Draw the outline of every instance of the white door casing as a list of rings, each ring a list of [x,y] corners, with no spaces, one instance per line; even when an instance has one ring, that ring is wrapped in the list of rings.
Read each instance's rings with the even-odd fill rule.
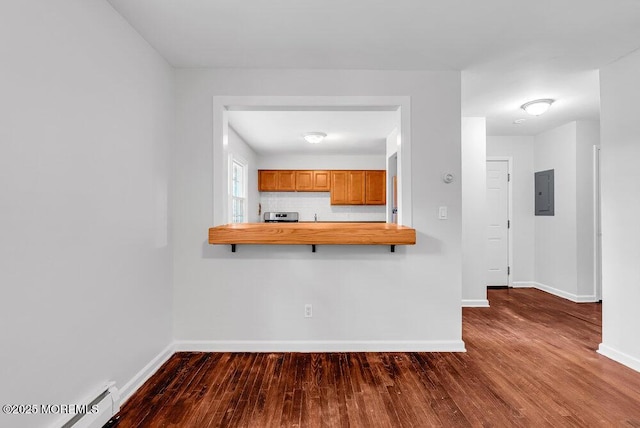
[[[487,235],[486,258],[487,263],[486,286],[509,286],[509,244],[508,240],[509,204],[508,198],[509,192],[509,163],[505,160],[487,160],[487,167]]]
[[[600,147],[594,145],[593,149],[594,189],[594,293],[596,301],[602,301],[602,240],[601,217],[601,197],[600,174]]]

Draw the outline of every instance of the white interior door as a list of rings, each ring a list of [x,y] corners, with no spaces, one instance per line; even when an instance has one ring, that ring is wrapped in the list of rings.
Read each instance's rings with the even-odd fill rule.
[[[495,161],[487,161],[487,208],[488,216],[486,258],[487,262],[486,281],[486,286],[508,286],[509,264],[508,230],[509,224],[508,193],[508,164],[507,160]]]

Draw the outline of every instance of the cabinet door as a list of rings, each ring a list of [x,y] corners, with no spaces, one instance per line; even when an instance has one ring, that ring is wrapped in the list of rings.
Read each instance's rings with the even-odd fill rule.
[[[366,185],[366,190],[365,205],[382,205],[386,204],[386,172],[383,170],[378,170],[374,171],[365,171]]]
[[[273,170],[259,170],[258,189],[260,191],[277,191],[277,171]]]
[[[349,204],[348,191],[348,171],[331,171],[331,192],[330,190],[331,204],[334,205],[345,205]]]
[[[348,171],[348,201],[350,205],[361,205],[365,203],[365,171]]]
[[[277,176],[277,191],[296,191],[295,171],[291,170],[279,170]]]
[[[314,191],[314,171],[306,170],[300,171],[295,171],[295,187],[297,191]]]
[[[365,171],[353,171],[346,170],[342,171],[331,171],[331,205],[363,205],[365,202]]]
[[[331,191],[331,181],[330,177],[331,173],[330,171],[313,171],[313,187],[314,191]]]

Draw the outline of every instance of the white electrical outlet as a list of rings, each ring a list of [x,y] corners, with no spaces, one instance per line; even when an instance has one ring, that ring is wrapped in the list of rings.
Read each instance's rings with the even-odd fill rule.
[[[312,305],[310,304],[305,304],[305,318],[311,318],[312,316]]]

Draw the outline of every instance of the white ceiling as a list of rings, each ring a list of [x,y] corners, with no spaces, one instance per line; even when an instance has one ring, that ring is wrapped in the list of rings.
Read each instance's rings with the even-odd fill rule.
[[[548,0],[528,1],[506,0],[242,0],[108,0],[171,64],[177,67],[296,68],[344,69],[434,69],[462,71],[463,88],[462,105],[464,116],[487,116],[488,133],[494,135],[532,135],[568,121],[599,116],[599,93],[597,69],[640,47],[640,0]],[[559,100],[545,116],[530,119],[522,125],[512,125],[514,120],[525,116],[519,108],[520,104],[535,98],[554,98]]]
[[[375,154],[386,155],[386,137],[396,126],[397,113],[392,111],[229,111],[229,123],[244,140],[258,153],[264,155],[271,155],[279,153],[310,155],[333,154]],[[323,132],[328,135],[321,144],[309,144],[302,138],[306,132]]]

